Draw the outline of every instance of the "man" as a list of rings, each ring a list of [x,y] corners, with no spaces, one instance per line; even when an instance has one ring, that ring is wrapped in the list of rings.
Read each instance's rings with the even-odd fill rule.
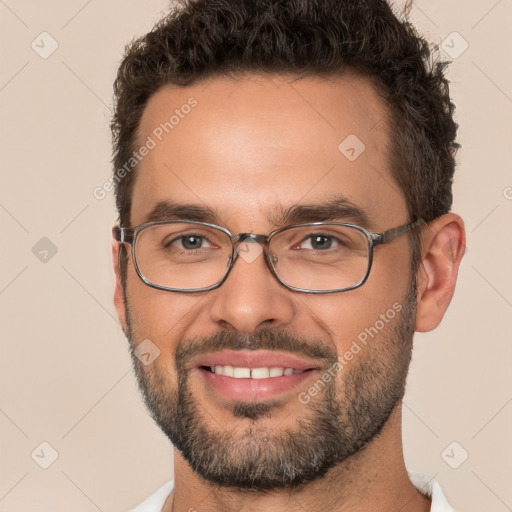
[[[115,82],[116,106],[113,120],[115,181],[120,223],[114,230],[115,304],[132,353],[134,367],[148,410],[175,447],[175,478],[134,510],[139,511],[452,511],[437,483],[424,475],[407,473],[401,444],[401,405],[415,331],[430,331],[440,323],[452,297],[465,240],[462,218],[451,212],[456,130],[443,63],[433,64],[428,46],[407,22],[398,19],[384,0],[197,0],[177,7],[148,34],[129,45]]]

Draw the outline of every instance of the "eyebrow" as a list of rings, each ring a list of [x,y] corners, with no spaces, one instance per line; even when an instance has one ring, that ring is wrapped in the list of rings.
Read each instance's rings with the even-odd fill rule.
[[[185,204],[177,203],[169,200],[165,200],[157,203],[145,218],[145,222],[152,222],[168,220],[178,220],[183,219],[201,222],[213,223],[218,222],[219,216],[211,209],[205,206],[201,206],[192,204]]]
[[[271,213],[267,215],[267,219],[276,227],[283,227],[287,225],[314,222],[349,222],[370,230],[373,228],[373,224],[364,210],[350,201],[346,197],[336,196],[324,202],[311,204],[299,204],[288,207],[279,206]],[[152,222],[170,220],[188,220],[218,224],[222,216],[214,210],[204,205],[177,203],[169,200],[165,200],[157,203],[145,218],[144,222]]]
[[[269,220],[278,226],[293,224],[315,222],[350,222],[367,229],[374,228],[373,224],[364,210],[343,196],[335,196],[329,200],[321,203],[309,204],[298,204],[285,209],[285,208],[278,209],[276,214],[269,216]]]

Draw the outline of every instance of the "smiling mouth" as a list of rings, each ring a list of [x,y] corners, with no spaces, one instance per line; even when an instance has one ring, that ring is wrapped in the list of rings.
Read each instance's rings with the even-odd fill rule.
[[[291,393],[293,394],[298,387],[303,386],[322,368],[324,363],[317,360],[304,358],[290,353],[276,351],[262,350],[251,351],[245,350],[223,350],[202,355],[192,362],[191,366],[202,380],[208,393],[213,397],[219,397],[225,401],[252,402],[282,398]]]
[[[243,367],[237,367],[230,365],[217,365],[213,366],[201,366],[200,368],[215,374],[236,379],[270,379],[279,377],[296,375],[313,370],[312,368],[308,369],[300,370],[289,367],[257,367],[253,368]]]

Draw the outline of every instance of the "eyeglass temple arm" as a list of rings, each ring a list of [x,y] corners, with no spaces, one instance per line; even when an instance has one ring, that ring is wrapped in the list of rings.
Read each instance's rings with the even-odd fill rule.
[[[426,223],[421,217],[417,220],[409,224],[395,228],[390,229],[378,235],[375,240],[375,243],[380,244],[384,244],[388,243],[392,241],[411,230],[417,227]]]
[[[121,243],[132,243],[133,239],[133,231],[134,230],[125,228],[118,226],[114,226],[112,229],[112,235],[115,240]]]

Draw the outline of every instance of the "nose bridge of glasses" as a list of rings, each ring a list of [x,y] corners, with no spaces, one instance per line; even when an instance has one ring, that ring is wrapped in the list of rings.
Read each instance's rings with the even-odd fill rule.
[[[251,233],[241,233],[232,236],[232,241],[235,247],[242,243],[256,243],[264,245],[267,243],[269,237],[267,235]]]
[[[261,252],[266,254],[269,237],[267,235],[251,233],[241,233],[232,236],[231,239],[233,250],[234,259],[236,259],[239,254],[242,250],[241,247],[244,244],[258,244],[261,248]]]
[[[233,256],[231,259],[231,267],[240,256],[247,263],[251,263],[256,260],[259,255],[262,254],[268,266],[269,263],[268,258],[268,246],[269,236],[261,234],[249,233],[240,233],[231,237],[233,252]]]

